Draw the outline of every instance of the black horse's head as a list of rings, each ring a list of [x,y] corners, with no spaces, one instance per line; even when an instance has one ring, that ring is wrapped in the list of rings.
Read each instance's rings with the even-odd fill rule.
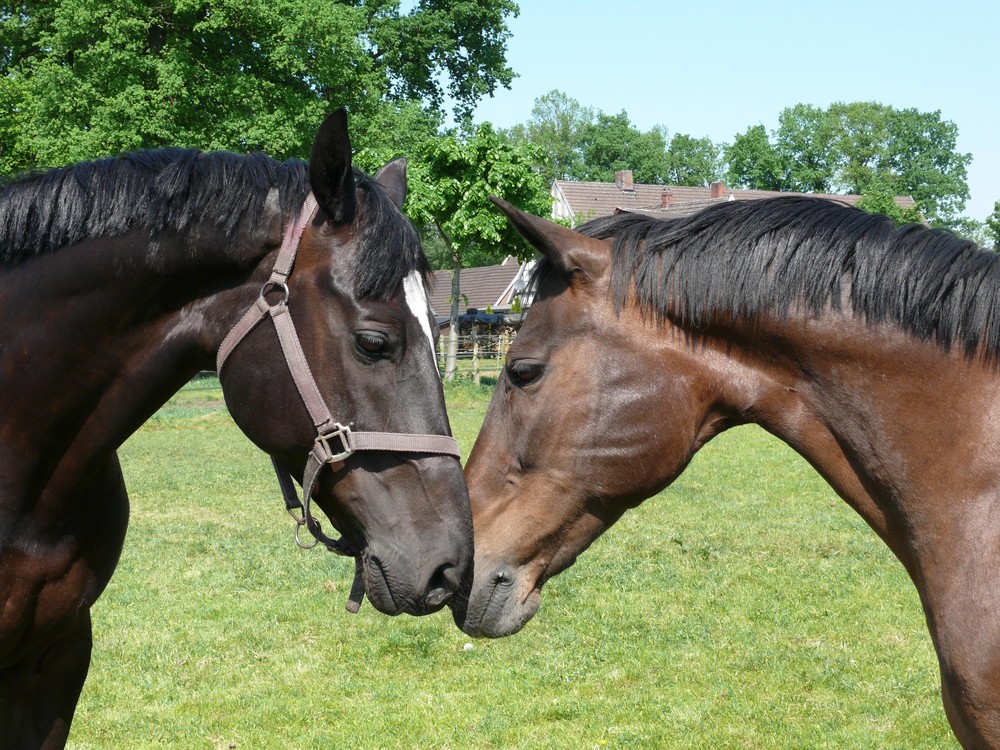
[[[220,373],[229,410],[244,432],[281,466],[301,478],[308,471],[318,432],[323,432],[302,384],[289,373],[308,365],[320,400],[334,420],[354,431],[390,435],[386,448],[359,450],[319,470],[311,495],[359,557],[367,594],[376,608],[385,613],[425,613],[439,609],[471,573],[472,549],[471,513],[461,466],[455,455],[424,452],[419,437],[409,452],[400,452],[390,436],[449,436],[450,430],[435,356],[437,329],[424,291],[428,267],[416,231],[400,210],[407,190],[404,160],[391,161],[372,178],[353,168],[345,113],[341,111],[326,119],[314,141],[308,179],[317,208],[300,219],[305,225],[288,281],[264,286],[260,307],[284,305],[301,346],[301,358],[289,354],[289,341],[279,340],[277,325],[257,324],[233,349]],[[349,446],[350,439],[336,437],[333,453]],[[267,274],[276,261],[273,252],[262,266]]]

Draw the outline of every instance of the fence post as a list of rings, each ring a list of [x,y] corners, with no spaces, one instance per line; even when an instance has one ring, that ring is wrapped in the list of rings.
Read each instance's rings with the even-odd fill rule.
[[[498,343],[498,372],[502,372],[507,351],[510,345],[510,336],[509,331],[505,326],[501,331]]]
[[[476,386],[480,385],[479,345],[478,330],[478,325],[473,321],[471,336],[472,336],[472,349],[473,381]]]

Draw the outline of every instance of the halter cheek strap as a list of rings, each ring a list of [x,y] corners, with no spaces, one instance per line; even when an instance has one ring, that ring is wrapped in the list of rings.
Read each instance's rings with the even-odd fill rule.
[[[311,192],[306,198],[298,218],[287,226],[271,275],[254,303],[226,336],[217,353],[217,372],[221,373],[225,361],[238,344],[264,319],[270,317],[274,325],[285,360],[299,394],[313,422],[317,435],[307,460],[302,481],[303,501],[299,501],[291,476],[272,459],[287,509],[296,522],[295,538],[300,547],[309,548],[321,543],[334,553],[356,557],[356,577],[347,608],[356,612],[365,593],[360,576],[360,551],[353,549],[341,539],[332,539],[323,533],[320,523],[313,518],[310,509],[312,493],[321,469],[328,464],[339,469],[348,457],[358,451],[378,451],[461,456],[457,443],[452,437],[444,435],[355,431],[334,419],[321,394],[304,354],[287,306],[289,297],[288,278],[291,273],[302,235],[317,209],[317,202]],[[304,525],[316,540],[309,544],[302,542],[298,534]],[[273,304],[268,301],[267,294],[281,291],[281,298]]]

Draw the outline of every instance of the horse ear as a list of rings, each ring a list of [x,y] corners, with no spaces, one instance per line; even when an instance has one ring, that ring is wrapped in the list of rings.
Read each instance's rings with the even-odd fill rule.
[[[342,108],[329,115],[319,128],[312,147],[309,169],[310,186],[318,204],[331,222],[340,224],[353,222],[356,210],[356,198],[353,172],[351,143],[348,132],[346,111]]]
[[[606,268],[610,260],[610,242],[591,238],[549,220],[523,212],[507,202],[492,195],[489,199],[504,213],[514,228],[533,246],[557,267],[568,273],[580,270],[587,275],[593,277],[600,275]]]
[[[408,188],[406,175],[407,161],[403,158],[398,158],[384,165],[375,175],[376,182],[384,188],[395,205],[401,209],[405,200]]]

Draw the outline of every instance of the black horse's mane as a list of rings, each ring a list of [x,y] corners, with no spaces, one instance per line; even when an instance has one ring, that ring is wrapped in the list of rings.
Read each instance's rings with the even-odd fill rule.
[[[753,201],[729,201],[684,219],[666,220],[628,213],[594,220],[578,228],[585,235],[614,241],[611,293],[619,311],[633,290],[641,310],[659,321],[668,318],[696,331],[726,319],[753,322],[765,316],[785,316],[795,308],[818,316],[825,307],[840,309],[846,294],[852,312],[871,325],[894,322],[923,340],[933,340],[948,348],[957,343],[969,354],[980,351],[992,359],[1000,358],[1000,258],[949,232],[914,224],[898,227],[889,219],[822,198],[783,197]]]
[[[275,189],[284,222],[296,216],[308,190],[308,163],[296,160],[281,162],[260,153],[242,155],[231,153],[169,148],[136,152],[30,174],[0,187],[0,270],[88,239],[118,237],[134,231],[148,231],[151,237],[164,232],[185,232],[198,223],[210,223],[230,241],[242,227],[251,226],[261,218],[270,192]],[[360,296],[388,296],[397,292],[405,275],[416,269],[426,278],[429,269],[415,230],[372,178],[355,169],[356,184],[366,193],[354,271],[356,292]]]

